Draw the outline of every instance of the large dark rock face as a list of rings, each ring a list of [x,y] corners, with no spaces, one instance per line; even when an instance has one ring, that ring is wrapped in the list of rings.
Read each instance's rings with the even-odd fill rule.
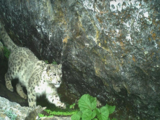
[[[11,37],[16,44],[30,48],[39,58],[51,62],[54,60],[58,63],[63,62],[63,78],[64,84],[61,90],[66,98],[71,100],[79,97],[83,94],[88,93],[98,98],[103,103],[113,104],[117,106],[117,110],[115,116],[119,120],[139,120],[156,120],[160,119],[160,39],[160,0],[121,0],[117,1],[111,0],[27,0],[23,1],[15,0],[0,0],[0,16],[3,21],[8,32]]]

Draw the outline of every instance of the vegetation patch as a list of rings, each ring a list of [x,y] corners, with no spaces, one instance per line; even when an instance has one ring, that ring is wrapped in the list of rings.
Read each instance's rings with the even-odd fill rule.
[[[75,111],[71,110],[73,111],[54,111],[47,109],[43,111],[45,111],[48,115],[42,114],[44,113],[40,114],[39,113],[39,117],[47,117],[60,116],[70,116],[76,113],[78,111],[73,110]]]
[[[4,56],[8,59],[10,54],[10,51],[5,47],[3,47],[3,52]]]
[[[76,108],[76,106],[77,104],[75,103],[71,105],[64,110],[57,108],[48,109],[44,110],[45,111],[41,114],[39,114],[39,117],[45,117],[62,116],[71,116],[71,120],[116,120],[115,118],[111,119],[110,117],[110,113],[111,115],[115,110],[115,106],[111,106],[107,104],[106,105],[101,107],[102,108],[97,108],[97,100],[96,98],[89,95],[89,94],[85,94],[79,99],[78,104],[78,108]]]
[[[53,59],[52,63],[50,64],[57,65],[57,62]],[[45,63],[48,64],[49,64],[48,60],[44,60]]]
[[[102,108],[97,108],[97,102],[96,98],[89,95],[90,94],[85,94],[79,99],[78,103],[79,111],[77,112],[73,115],[71,117],[72,120],[111,120],[109,117],[109,115],[113,113],[115,110],[115,106],[110,106],[106,104],[107,105],[100,107]],[[117,120],[113,118],[112,120],[113,120]]]

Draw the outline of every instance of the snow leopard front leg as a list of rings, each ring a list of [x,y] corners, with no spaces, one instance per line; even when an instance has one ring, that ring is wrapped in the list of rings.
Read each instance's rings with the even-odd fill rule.
[[[30,86],[27,90],[28,99],[28,103],[29,107],[35,108],[36,106],[36,94],[33,86]]]
[[[55,106],[63,109],[66,109],[66,106],[64,102],[63,104],[60,100],[60,96],[59,98],[58,94],[49,94],[46,96],[49,102],[55,104]]]

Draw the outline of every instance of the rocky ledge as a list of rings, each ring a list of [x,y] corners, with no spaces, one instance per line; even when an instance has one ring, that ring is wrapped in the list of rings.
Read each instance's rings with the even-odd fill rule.
[[[47,117],[40,118],[39,119],[38,114],[42,112],[45,109],[40,106],[37,106],[34,110],[28,107],[24,107],[19,104],[15,102],[11,102],[7,99],[3,97],[0,97],[0,120],[37,120],[35,119],[42,120],[71,120],[70,117],[55,117],[57,116],[46,118]]]

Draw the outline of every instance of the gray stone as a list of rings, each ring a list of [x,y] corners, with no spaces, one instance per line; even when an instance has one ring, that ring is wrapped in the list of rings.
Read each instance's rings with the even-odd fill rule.
[[[68,3],[69,7],[70,7],[76,3],[78,1],[76,0],[68,0]]]
[[[18,104],[14,102],[11,102],[5,98],[1,97],[0,98],[0,120],[10,120],[11,118],[10,119],[8,115],[7,117],[7,113],[12,113],[13,116],[16,116],[16,120],[24,120],[26,116],[27,116],[30,111],[31,113],[31,108],[27,107],[22,107]]]
[[[45,108],[43,108],[40,106],[38,106],[34,109],[32,109],[28,107],[23,107],[19,105],[19,104],[15,102],[11,102],[5,98],[1,97],[0,98],[0,120],[14,120],[13,117],[11,117],[7,114],[12,114],[12,116],[17,116],[15,118],[15,120],[34,120],[38,118],[38,115],[38,114],[42,112]],[[69,117],[59,117],[53,116],[55,117],[51,117],[47,118],[48,117],[39,118],[41,120],[71,120],[71,118]]]

